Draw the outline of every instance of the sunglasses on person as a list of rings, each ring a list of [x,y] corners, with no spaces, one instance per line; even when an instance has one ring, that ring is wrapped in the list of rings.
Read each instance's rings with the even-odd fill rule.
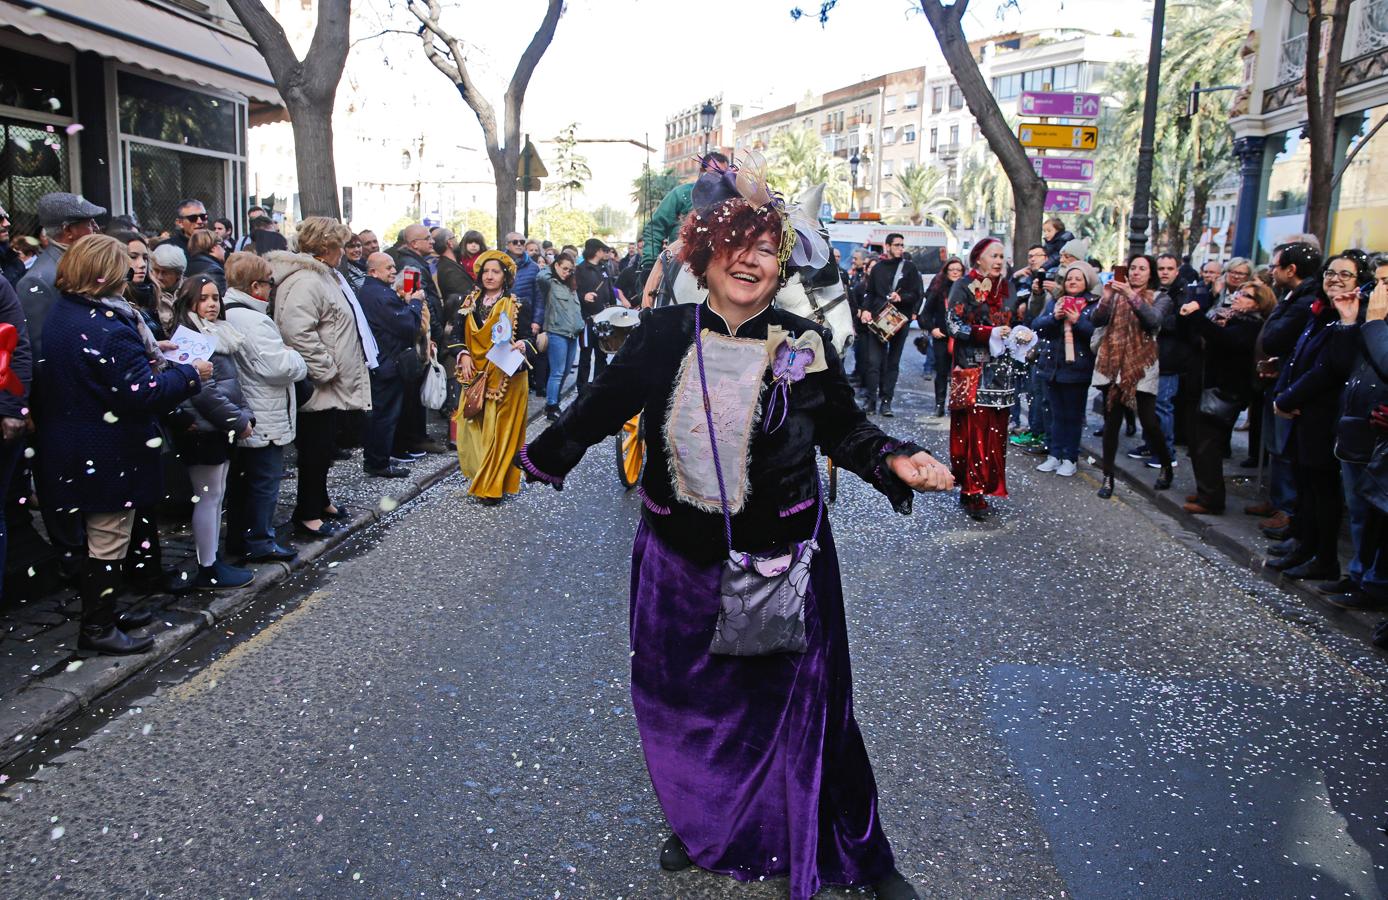
[[[525,245],[525,240],[509,240],[507,245]]]
[[[205,211],[201,213],[193,213],[180,217],[185,220],[192,221],[207,221],[209,216]]]

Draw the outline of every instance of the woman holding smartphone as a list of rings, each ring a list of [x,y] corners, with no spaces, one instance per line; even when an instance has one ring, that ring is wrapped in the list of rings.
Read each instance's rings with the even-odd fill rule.
[[[1125,409],[1134,409],[1143,427],[1144,438],[1161,465],[1160,475],[1154,485],[1155,490],[1169,489],[1173,479],[1172,463],[1155,409],[1159,378],[1157,335],[1165,318],[1173,312],[1168,295],[1154,293],[1151,284],[1156,267],[1155,259],[1148,255],[1133,255],[1125,267],[1115,266],[1115,277],[1105,287],[1099,304],[1092,314],[1097,343],[1093,384],[1104,394],[1103,483],[1097,495],[1104,499],[1110,498],[1114,490],[1113,466]]]

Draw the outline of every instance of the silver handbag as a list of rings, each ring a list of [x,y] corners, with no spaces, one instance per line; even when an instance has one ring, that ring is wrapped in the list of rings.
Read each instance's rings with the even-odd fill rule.
[[[809,589],[812,562],[818,549],[817,538],[823,518],[823,503],[817,487],[817,514],[815,528],[810,538],[791,547],[787,553],[764,557],[732,550],[732,529],[705,375],[701,334],[700,311],[696,307],[695,320],[696,352],[707,423],[717,477],[729,553],[720,570],[719,602],[720,608],[709,651],[713,655],[754,656],[806,652],[805,602]]]

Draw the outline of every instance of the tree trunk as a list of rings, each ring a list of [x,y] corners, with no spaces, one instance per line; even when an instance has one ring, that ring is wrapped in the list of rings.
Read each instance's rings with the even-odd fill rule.
[[[1205,220],[1207,216],[1209,192],[1197,185],[1193,191],[1192,211],[1189,234],[1185,246],[1186,253],[1193,255],[1205,230]]]
[[[1013,249],[1014,259],[1020,249],[1040,242],[1046,190],[1046,182],[1037,175],[1025,151],[1000,110],[989,86],[982,76],[962,29],[961,20],[967,10],[968,0],[957,0],[948,8],[938,0],[919,0],[922,10],[931,25],[946,61],[988,146],[998,158],[1012,188],[1014,207]]]
[[[519,148],[500,149],[492,155],[496,192],[497,247],[505,248],[505,235],[510,232],[520,230],[517,221],[517,171],[519,160]]]
[[[300,206],[303,216],[323,216],[334,219],[341,218],[333,150],[332,106],[285,97],[293,132]]]
[[[1333,188],[1336,135],[1335,105],[1341,81],[1341,58],[1348,22],[1348,3],[1336,3],[1334,15],[1325,13],[1325,0],[1310,0],[1308,14],[1307,55],[1305,75],[1307,112],[1307,135],[1310,141],[1310,167],[1305,229],[1320,239],[1322,246],[1329,246],[1329,230],[1330,210]],[[1325,17],[1330,19],[1331,28],[1323,65],[1320,52]]]

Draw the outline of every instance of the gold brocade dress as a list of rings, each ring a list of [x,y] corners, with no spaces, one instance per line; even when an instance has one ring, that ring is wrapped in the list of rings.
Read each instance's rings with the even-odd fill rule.
[[[469,481],[468,493],[479,498],[499,499],[506,495],[519,493],[522,473],[512,462],[523,445],[528,405],[528,372],[524,366],[509,377],[485,357],[492,344],[492,331],[503,311],[510,319],[514,341],[519,305],[512,295],[499,298],[489,310],[477,299],[477,309],[461,317],[465,324],[463,338],[464,349],[472,358],[476,372],[487,379],[486,397],[482,414],[470,420],[463,417],[464,404],[460,402],[454,416],[458,457],[461,471]]]

